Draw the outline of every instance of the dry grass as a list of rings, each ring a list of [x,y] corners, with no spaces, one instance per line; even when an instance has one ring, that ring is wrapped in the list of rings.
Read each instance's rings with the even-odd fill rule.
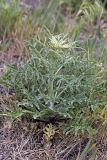
[[[0,160],[78,160],[76,159],[81,160],[78,158],[81,153],[86,145],[88,141],[87,137],[75,137],[72,135],[67,137],[62,134],[62,132],[60,136],[60,132],[54,136],[52,140],[47,142],[44,138],[43,134],[43,130],[46,125],[47,124],[39,123],[28,123],[26,120],[20,121],[15,122],[11,129],[7,128],[6,122],[2,120],[1,122],[0,120]],[[99,139],[97,136],[97,143],[96,145],[97,149],[97,153],[96,160],[105,160],[107,159],[106,150],[106,138],[107,130],[104,130],[103,132],[104,136],[100,134]],[[90,160],[89,156],[84,159],[86,160]]]

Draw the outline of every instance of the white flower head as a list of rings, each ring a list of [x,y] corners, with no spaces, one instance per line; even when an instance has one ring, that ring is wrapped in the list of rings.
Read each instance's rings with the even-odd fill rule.
[[[75,42],[73,42],[71,43],[69,39],[68,40],[67,36],[63,36],[62,34],[58,35],[51,35],[50,39],[49,37],[50,41],[50,46],[54,48],[55,48],[59,49],[57,48],[67,49],[72,48],[75,44]]]

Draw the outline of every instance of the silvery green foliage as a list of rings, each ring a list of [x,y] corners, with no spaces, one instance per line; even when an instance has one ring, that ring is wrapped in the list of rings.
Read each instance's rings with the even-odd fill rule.
[[[60,37],[60,48],[53,44],[53,38],[56,42],[54,35],[48,39],[50,40],[43,43],[39,38],[34,39],[28,43],[29,57],[28,61],[25,63],[21,63],[19,68],[15,69],[16,68],[10,67],[6,68],[5,75],[1,78],[1,83],[9,87],[14,89],[17,99],[16,108],[21,108],[21,112],[24,114],[31,115],[35,119],[39,118],[42,120],[46,119],[50,119],[51,117],[60,116],[68,119],[67,125],[63,123],[66,132],[68,133],[72,130],[76,132],[80,130],[84,131],[85,130],[90,129],[91,126],[90,121],[89,114],[92,114],[94,106],[103,104],[103,99],[99,99],[98,97],[102,96],[102,92],[104,94],[105,81],[97,79],[101,71],[101,67],[93,60],[87,58],[87,54],[85,48],[77,48],[75,43],[68,40],[62,38],[62,42],[66,42],[67,47],[63,47],[63,43],[61,43],[61,34]],[[59,47],[58,43],[57,41],[57,46]],[[69,49],[68,46],[72,46]]]

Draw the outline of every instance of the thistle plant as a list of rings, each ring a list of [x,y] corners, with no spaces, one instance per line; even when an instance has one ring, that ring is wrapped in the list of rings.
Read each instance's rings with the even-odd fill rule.
[[[68,39],[62,35],[52,36],[48,38],[47,42],[43,43],[42,42],[40,37],[33,38],[32,40],[27,43],[27,45],[29,52],[29,58],[27,62],[21,62],[20,66],[17,69],[10,66],[8,66],[3,76],[0,80],[1,84],[8,88],[12,88],[15,92],[16,100],[15,106],[10,106],[16,108],[20,108],[19,117],[23,115],[28,115],[34,119],[47,120],[58,117],[62,117],[68,121],[67,123],[61,123],[66,133],[70,133],[72,131],[76,133],[82,131],[82,132],[86,131],[90,131],[92,126],[91,125],[92,120],[91,117],[94,111],[94,106],[101,106],[105,104],[105,100],[101,94],[105,95],[105,80],[99,80],[98,77],[101,72],[101,68],[94,59],[87,59],[87,52],[85,48],[80,47],[76,47],[76,42],[71,42],[69,38]]]

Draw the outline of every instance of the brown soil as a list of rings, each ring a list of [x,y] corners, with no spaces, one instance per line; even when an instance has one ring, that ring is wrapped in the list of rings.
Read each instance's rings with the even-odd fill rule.
[[[89,140],[86,135],[82,137],[72,135],[72,134],[68,136],[64,135],[61,130],[60,131],[55,123],[54,125],[41,122],[28,122],[27,119],[23,118],[24,119],[18,119],[12,124],[11,128],[9,128],[9,124],[7,120],[8,119],[0,118],[0,160],[80,160],[76,158],[81,154]],[[103,128],[103,135],[100,133],[102,133],[102,129],[100,129],[98,136],[98,137],[95,137],[95,141],[94,139],[93,144],[92,150],[87,156],[84,160],[89,160],[89,158],[92,154],[93,151],[98,149],[97,157],[99,157],[95,160],[106,160],[106,145],[107,143],[105,142],[106,136],[106,132],[107,130]],[[0,89],[1,96],[0,113],[5,112],[6,109],[4,103],[6,99],[6,95],[8,99],[10,94],[11,96],[12,94],[11,90],[9,93],[1,86]],[[45,131],[46,129],[49,125],[52,125],[52,130],[50,130],[50,134],[52,132],[51,136],[49,139]],[[98,139],[96,143],[96,138]],[[4,98],[5,95],[5,100]]]
[[[38,123],[33,124],[31,123],[24,122],[22,123],[21,121],[14,123],[14,124],[11,129],[7,128],[5,122],[3,125],[3,121],[1,122],[0,123],[0,160],[65,160],[69,159],[69,155],[71,155],[72,159],[73,160],[75,160],[75,153],[76,155],[78,151],[77,148],[79,145],[80,140],[77,141],[77,138],[73,140],[73,137],[72,137],[67,140],[65,140],[65,137],[58,134],[56,134],[52,140],[48,141],[47,142],[44,138],[43,129],[45,126],[44,124]],[[75,148],[77,151],[75,152]]]

